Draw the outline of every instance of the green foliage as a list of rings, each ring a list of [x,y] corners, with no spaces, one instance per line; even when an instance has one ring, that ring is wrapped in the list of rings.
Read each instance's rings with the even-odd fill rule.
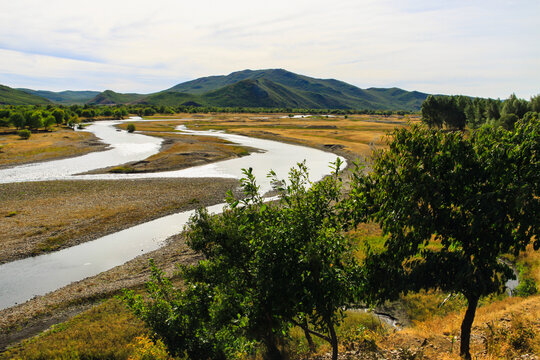
[[[37,129],[43,126],[43,118],[42,113],[40,110],[36,110],[29,115],[26,122],[26,126],[27,126],[31,129]]]
[[[421,108],[422,114],[422,121],[430,127],[442,128],[444,125],[452,129],[458,129],[462,130],[466,124],[466,116],[464,112],[458,104],[459,98],[443,96],[436,96],[430,95],[422,104]]]
[[[25,125],[26,121],[23,115],[19,112],[15,112],[11,114],[10,119],[10,123],[18,129],[22,129]]]
[[[25,140],[30,138],[31,134],[31,131],[26,129],[22,129],[24,130],[19,130],[17,133],[20,138]]]
[[[50,130],[55,123],[56,125],[56,119],[53,115],[49,115],[44,119],[43,120],[43,127],[48,130]]]
[[[388,238],[385,251],[380,254],[373,254],[366,259],[366,273],[373,300],[396,297],[400,291],[435,288],[463,294],[468,300],[469,306],[462,329],[462,351],[468,357],[468,338],[477,302],[481,296],[503,291],[506,280],[513,276],[511,269],[497,260],[504,253],[518,254],[532,241],[536,250],[540,247],[540,226],[537,215],[540,210],[540,121],[517,122],[514,132],[500,128],[482,127],[469,137],[460,132],[447,132],[432,130],[419,126],[395,131],[387,152],[379,152],[374,161],[372,174],[366,175],[356,170],[351,197],[359,213],[368,212],[369,218],[378,222]],[[426,246],[433,241],[440,242],[442,249],[432,250]]]
[[[129,133],[133,133],[136,129],[135,125],[133,123],[129,123],[127,126],[127,130]]]
[[[442,128],[444,126],[455,129],[461,129],[465,126],[464,119],[471,129],[475,129],[485,124],[489,124],[503,127],[509,130],[513,129],[514,123],[520,119],[525,119],[527,113],[536,112],[540,103],[539,96],[533,96],[529,102],[523,99],[518,99],[513,93],[508,99],[503,101],[499,100],[478,98],[473,98],[462,96],[429,96],[422,105],[422,121],[430,127]]]
[[[56,124],[61,124],[64,122],[66,114],[65,114],[64,110],[59,108],[55,108],[52,113],[53,118],[54,117]]]
[[[211,358],[231,357],[231,351],[241,349],[249,351],[256,342],[264,344],[268,358],[281,358],[278,344],[282,342],[291,325],[295,324],[331,343],[337,357],[337,337],[334,326],[342,320],[342,308],[355,301],[358,291],[359,268],[353,256],[351,242],[342,234],[347,223],[342,221],[340,202],[342,183],[338,175],[339,161],[333,175],[316,184],[309,183],[307,169],[303,163],[290,171],[289,182],[279,181],[272,175],[281,197],[279,204],[264,203],[250,168],[244,171],[242,182],[245,198],[237,199],[229,193],[227,200],[228,206],[221,215],[211,215],[204,209],[198,210],[188,225],[188,243],[191,248],[204,255],[205,259],[194,267],[181,267],[181,274],[187,286],[184,291],[175,290],[157,269],[153,268],[154,280],[148,287],[152,301],[147,302],[128,293],[126,297],[130,306],[162,337],[164,342],[174,354],[180,355],[185,351],[190,357],[197,358],[202,352]]]
[[[537,293],[538,291],[535,281],[533,279],[525,278],[527,279],[522,279],[519,284],[516,288],[513,293],[513,295],[518,296],[525,297],[533,295]]]

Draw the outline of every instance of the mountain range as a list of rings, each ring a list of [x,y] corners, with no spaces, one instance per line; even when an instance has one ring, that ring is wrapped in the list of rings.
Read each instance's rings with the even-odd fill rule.
[[[428,94],[415,91],[408,91],[397,88],[373,88],[363,89],[335,79],[319,79],[293,73],[283,69],[268,69],[264,70],[246,70],[234,72],[228,75],[204,77],[181,83],[163,91],[149,94],[119,93],[109,90],[101,92],[91,91],[68,91],[56,92],[26,89],[14,89],[0,86],[0,104],[37,104],[41,103],[110,105],[127,104],[176,106],[182,105],[226,107],[302,108],[327,109],[406,110],[418,110]]]

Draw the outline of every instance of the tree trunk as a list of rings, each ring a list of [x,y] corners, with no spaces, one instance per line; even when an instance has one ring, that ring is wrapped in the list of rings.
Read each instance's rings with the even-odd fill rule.
[[[277,346],[275,336],[267,336],[264,342],[266,349],[266,351],[263,358],[266,360],[280,360],[284,359],[280,351]]]
[[[332,360],[337,360],[338,358],[338,342],[335,330],[333,324],[329,321],[327,321],[328,329],[330,334],[332,350]]]
[[[308,330],[308,324],[307,319],[304,319],[304,323],[303,321],[305,336],[311,353],[314,353],[316,350],[315,345],[313,341],[312,337],[309,331]]]
[[[471,360],[470,347],[470,340],[471,330],[474,319],[477,306],[479,298],[477,295],[472,297],[467,297],[468,302],[468,306],[463,320],[461,326],[461,333],[460,356],[467,360]]]

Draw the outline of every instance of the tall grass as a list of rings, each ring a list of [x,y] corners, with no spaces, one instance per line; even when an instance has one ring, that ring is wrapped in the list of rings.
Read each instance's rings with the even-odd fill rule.
[[[33,360],[50,359],[127,359],[135,349],[139,349],[137,337],[148,336],[148,331],[143,323],[135,317],[116,299],[111,299],[64,323],[56,325],[38,336],[23,342],[0,355],[0,359],[29,359]]]

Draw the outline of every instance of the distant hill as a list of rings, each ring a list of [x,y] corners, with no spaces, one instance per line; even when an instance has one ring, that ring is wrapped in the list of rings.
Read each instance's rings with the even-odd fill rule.
[[[27,93],[40,96],[56,103],[64,104],[83,103],[94,105],[140,104],[144,105],[173,106],[183,105],[229,107],[299,108],[326,109],[404,110],[418,111],[428,94],[396,88],[373,88],[363,89],[335,79],[319,79],[293,73],[283,69],[268,69],[264,70],[243,70],[226,75],[205,77],[181,83],[163,91],[146,95],[131,93],[125,94],[107,90],[100,93],[89,91],[74,91],[54,92],[23,89]]]
[[[362,89],[347,83],[333,79],[318,79],[296,74],[282,69],[270,69],[266,70],[246,70],[235,72],[225,76],[215,76],[205,77],[179,84],[161,93],[161,99],[165,98],[163,93],[177,92],[187,94],[198,95],[201,103],[217,106],[251,106],[256,107],[268,104],[272,107],[339,108],[343,108],[383,110],[419,110],[422,102],[429,95],[418,92],[411,92],[396,88],[384,89],[371,88],[367,89]],[[143,101],[152,105],[152,94]]]
[[[115,92],[111,90],[105,90],[97,95],[91,99],[87,101],[88,104],[93,105],[107,105],[126,104],[133,103],[147,96],[146,95],[131,93],[124,94]]]
[[[21,90],[8,87],[9,86],[0,85],[0,104],[5,105],[30,105],[47,104],[51,102],[48,99],[22,91]]]
[[[66,105],[77,104],[84,104],[99,94],[101,93],[97,91],[76,91],[66,90],[68,91],[55,92],[43,90],[36,90],[21,88],[21,90],[27,93],[39,96],[47,99],[54,103]]]

